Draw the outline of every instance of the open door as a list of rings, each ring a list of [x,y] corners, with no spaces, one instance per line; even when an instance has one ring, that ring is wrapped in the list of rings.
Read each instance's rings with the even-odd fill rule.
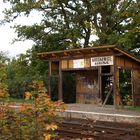
[[[114,101],[113,90],[113,77],[111,71],[111,66],[102,66],[101,69],[101,83],[102,87],[101,85],[102,91],[101,89],[102,96],[101,94],[102,98],[102,102],[103,106],[106,105],[113,105]]]

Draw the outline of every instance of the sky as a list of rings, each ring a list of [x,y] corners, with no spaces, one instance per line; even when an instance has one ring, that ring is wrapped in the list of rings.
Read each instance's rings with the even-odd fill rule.
[[[14,32],[16,31],[9,26],[13,26],[16,22],[16,24],[20,24],[25,25],[23,24],[30,25],[38,21],[39,17],[37,18],[35,17],[36,15],[34,12],[29,18],[23,17],[17,19],[14,23],[10,23],[10,24],[8,23],[4,25],[0,25],[0,51],[2,51],[8,53],[8,56],[11,57],[15,57],[22,53],[23,53],[27,52],[25,51],[31,48],[34,43],[30,40],[22,41],[14,42],[16,43],[12,44],[12,41],[15,37],[16,39],[17,34]],[[4,9],[9,7],[11,6],[5,3],[1,2],[1,0],[0,1],[0,20],[1,20],[4,18],[4,14],[2,12]]]

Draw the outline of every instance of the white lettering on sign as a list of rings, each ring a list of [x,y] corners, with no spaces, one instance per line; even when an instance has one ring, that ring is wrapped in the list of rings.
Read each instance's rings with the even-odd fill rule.
[[[84,68],[84,59],[76,59],[78,60],[73,60],[73,68]]]
[[[106,56],[102,57],[95,57],[91,58],[91,66],[102,66],[109,65],[113,65],[113,56]]]

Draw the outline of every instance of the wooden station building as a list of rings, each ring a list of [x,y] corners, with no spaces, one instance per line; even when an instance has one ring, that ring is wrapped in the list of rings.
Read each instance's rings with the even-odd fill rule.
[[[63,73],[67,72],[68,73],[74,73],[75,79],[74,86],[75,84],[75,92],[73,96],[75,96],[75,100],[70,102],[74,103],[91,104],[101,105],[110,104],[116,106],[123,105],[126,98],[131,98],[133,106],[140,106],[140,59],[120,48],[116,46],[111,45],[109,46],[103,46],[86,48],[72,49],[70,50],[56,51],[40,53],[38,54],[40,58],[47,61],[49,65],[48,86],[48,91],[51,97],[52,93],[53,95],[52,91],[51,80],[53,76],[57,77],[57,83],[58,99],[65,102],[64,97],[69,98],[71,93],[68,91],[69,93],[64,92],[64,86],[67,82],[67,78],[63,83]],[[122,93],[124,88],[129,93]],[[124,79],[121,78],[124,77]]]

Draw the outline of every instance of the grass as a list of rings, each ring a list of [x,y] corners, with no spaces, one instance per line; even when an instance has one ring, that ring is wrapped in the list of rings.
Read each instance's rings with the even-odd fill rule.
[[[140,106],[135,106],[137,107],[131,106],[125,106],[124,108],[128,110],[136,111],[140,112]]]
[[[34,101],[32,100],[28,100],[16,98],[8,97],[10,98],[0,98],[0,103],[13,103],[17,104],[26,103],[32,103]]]
[[[32,104],[33,102],[33,100],[27,100],[23,99],[19,98],[21,99],[17,98],[11,98],[13,97],[5,98],[1,98],[0,96],[0,104],[3,103],[10,103],[17,104],[28,103]],[[124,109],[134,111],[140,112],[140,106],[135,106],[137,107],[131,106],[124,106]]]

